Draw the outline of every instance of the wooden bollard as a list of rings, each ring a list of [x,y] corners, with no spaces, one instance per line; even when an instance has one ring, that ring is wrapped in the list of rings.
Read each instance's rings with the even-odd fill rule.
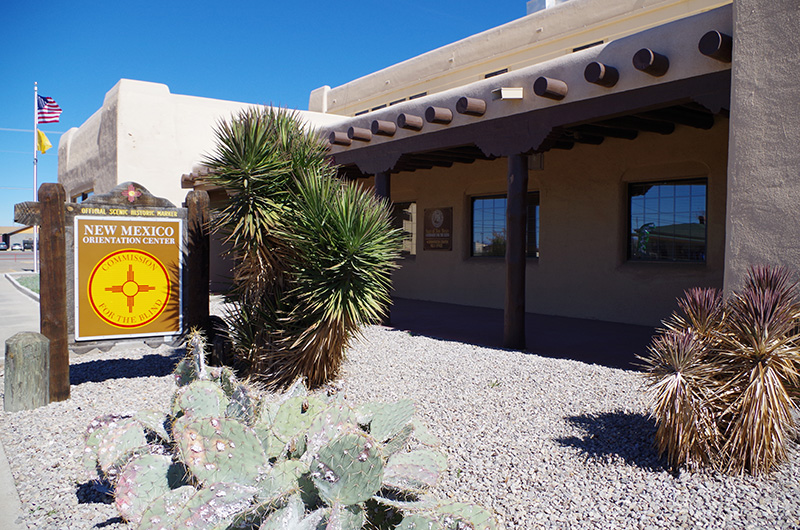
[[[50,370],[49,339],[40,333],[32,332],[20,332],[6,340],[4,388],[4,411],[13,412],[32,409],[50,404]]]

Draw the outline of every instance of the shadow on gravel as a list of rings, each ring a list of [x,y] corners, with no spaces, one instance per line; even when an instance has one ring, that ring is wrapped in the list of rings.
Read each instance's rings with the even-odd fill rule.
[[[114,517],[102,523],[95,525],[95,528],[102,528],[118,524],[123,524],[124,522],[122,518],[120,517]]]
[[[112,485],[106,480],[91,480],[77,485],[76,496],[79,504],[90,504],[94,503],[109,504],[114,503],[113,490]]]
[[[578,449],[586,453],[588,457],[603,460],[621,458],[626,464],[633,465],[649,471],[662,471],[667,469],[658,456],[654,447],[654,437],[656,430],[655,422],[643,414],[615,412],[593,415],[581,415],[566,418],[567,422],[582,431],[582,435],[555,439],[561,445]]]
[[[147,377],[161,377],[171,374],[175,366],[182,357],[182,351],[168,357],[161,355],[146,355],[141,359],[136,360],[130,359],[116,359],[91,361],[70,365],[70,385],[77,385],[88,382],[101,382],[112,379]]]

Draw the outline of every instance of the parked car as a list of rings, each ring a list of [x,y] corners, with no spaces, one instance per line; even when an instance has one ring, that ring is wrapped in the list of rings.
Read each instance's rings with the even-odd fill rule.
[[[33,250],[33,240],[31,239],[26,239],[28,240],[23,240],[23,250]]]
[[[4,251],[8,250],[8,246],[7,243],[0,241],[0,251]]]
[[[23,249],[21,244],[19,243],[13,243],[11,247],[11,250],[14,251],[22,251]]]

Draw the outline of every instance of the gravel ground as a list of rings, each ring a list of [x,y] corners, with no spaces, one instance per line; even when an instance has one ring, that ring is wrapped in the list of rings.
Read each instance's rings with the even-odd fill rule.
[[[441,496],[478,503],[492,510],[505,528],[648,529],[652,528],[743,529],[800,529],[800,452],[793,446],[789,463],[769,477],[725,476],[712,473],[670,474],[651,448],[655,425],[645,415],[640,376],[633,372],[439,340],[372,326],[351,350],[341,378],[335,384],[351,401],[414,399],[419,414],[442,440],[450,466],[436,493]],[[23,522],[31,529],[129,528],[88,484],[80,465],[83,433],[91,418],[108,413],[131,413],[144,408],[166,409],[174,387],[168,372],[183,353],[165,345],[153,350],[142,344],[100,352],[95,351],[72,359],[72,399],[28,412],[0,413],[2,439],[22,501]]]

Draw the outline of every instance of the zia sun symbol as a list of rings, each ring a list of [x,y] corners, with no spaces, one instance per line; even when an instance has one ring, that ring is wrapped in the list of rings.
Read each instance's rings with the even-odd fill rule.
[[[141,196],[142,192],[136,189],[133,184],[130,184],[126,190],[122,192],[122,195],[127,198],[127,200],[131,203],[135,202],[137,198]]]
[[[135,302],[135,296],[140,293],[155,290],[154,286],[144,284],[140,284],[135,281],[133,266],[129,264],[129,268],[127,272],[127,279],[123,284],[104,288],[105,290],[114,293],[123,293],[127,298],[128,313],[132,313]]]

